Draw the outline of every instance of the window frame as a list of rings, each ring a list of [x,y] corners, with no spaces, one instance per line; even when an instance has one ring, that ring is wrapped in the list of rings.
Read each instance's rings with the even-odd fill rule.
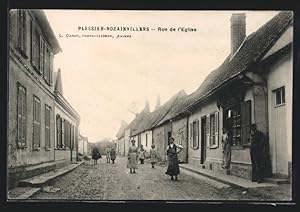
[[[282,86],[273,90],[271,91],[273,91],[274,101],[274,107],[278,107],[282,106],[286,104],[285,86]],[[277,100],[277,92],[280,92],[280,101],[281,101],[278,105]]]
[[[219,127],[220,129],[219,113],[220,112],[216,111],[212,113],[211,113],[206,116],[206,120],[208,123],[207,135],[207,139],[208,139],[206,142],[210,149],[215,149],[219,147]],[[212,126],[211,117],[214,117],[214,132],[212,136],[211,130]],[[214,138],[214,143],[212,143],[212,138]]]
[[[200,140],[199,135],[200,135],[199,124],[199,119],[196,119],[191,122],[190,123],[190,147],[194,150],[200,149],[199,148],[199,144]],[[196,133],[195,131],[196,128]],[[195,144],[197,145],[194,145]]]

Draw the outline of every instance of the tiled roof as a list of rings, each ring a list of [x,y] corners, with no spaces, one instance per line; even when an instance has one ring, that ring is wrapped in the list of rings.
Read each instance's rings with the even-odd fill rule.
[[[186,94],[178,97],[176,101],[171,108],[167,114],[160,120],[156,126],[158,126],[164,124],[165,122],[170,120],[177,116],[180,111],[187,106],[188,106],[189,102],[188,100],[189,100],[188,96]]]
[[[290,24],[293,18],[293,13],[288,11],[280,12],[269,21],[257,30],[248,36],[241,45],[239,49],[235,53],[231,59],[229,55],[222,64],[208,75],[198,89],[193,93],[189,95],[188,100],[189,101],[188,106],[182,109],[179,114],[185,111],[190,107],[195,104],[202,100],[211,94],[219,87],[226,82],[239,74],[244,71],[252,65],[261,60],[261,59],[280,37]]]
[[[116,137],[118,138],[122,138],[124,136],[125,132],[125,130],[128,125],[124,120],[123,122],[122,120],[121,125],[118,132],[117,131]]]
[[[181,90],[172,97],[165,103],[159,107],[159,108],[152,112],[146,113],[142,113],[138,114],[136,118],[130,123],[127,129],[130,128],[131,130],[131,135],[136,135],[152,128],[157,125],[160,120],[164,118],[166,114],[167,114],[180,98],[185,97],[187,96],[185,92]]]

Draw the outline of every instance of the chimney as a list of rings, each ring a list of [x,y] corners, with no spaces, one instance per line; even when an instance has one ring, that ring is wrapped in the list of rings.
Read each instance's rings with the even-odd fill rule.
[[[246,36],[246,17],[245,13],[234,13],[236,14],[232,14],[231,19],[231,56],[233,56],[241,44]]]
[[[161,106],[160,99],[160,95],[158,95],[156,100],[156,104],[155,109],[157,109]]]

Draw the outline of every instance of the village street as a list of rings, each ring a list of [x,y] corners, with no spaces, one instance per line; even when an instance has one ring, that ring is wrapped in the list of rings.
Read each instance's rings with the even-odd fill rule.
[[[105,157],[99,160],[97,165],[93,165],[93,161],[87,161],[73,171],[52,181],[49,185],[61,190],[53,194],[41,191],[32,196],[30,199],[47,199],[70,200],[260,200],[288,198],[283,189],[279,189],[281,193],[271,190],[246,192],[243,191],[204,177],[185,174],[185,170],[182,170],[178,181],[170,181],[169,176],[165,175],[166,166],[156,166],[153,170],[148,162],[140,166],[136,174],[129,174],[126,165],[126,159],[123,157],[118,157],[115,164],[107,163]]]

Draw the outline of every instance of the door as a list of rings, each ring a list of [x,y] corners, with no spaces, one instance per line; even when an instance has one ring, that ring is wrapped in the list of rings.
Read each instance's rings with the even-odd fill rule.
[[[201,120],[201,135],[200,152],[200,163],[203,164],[205,162],[206,158],[206,117],[202,117]]]

